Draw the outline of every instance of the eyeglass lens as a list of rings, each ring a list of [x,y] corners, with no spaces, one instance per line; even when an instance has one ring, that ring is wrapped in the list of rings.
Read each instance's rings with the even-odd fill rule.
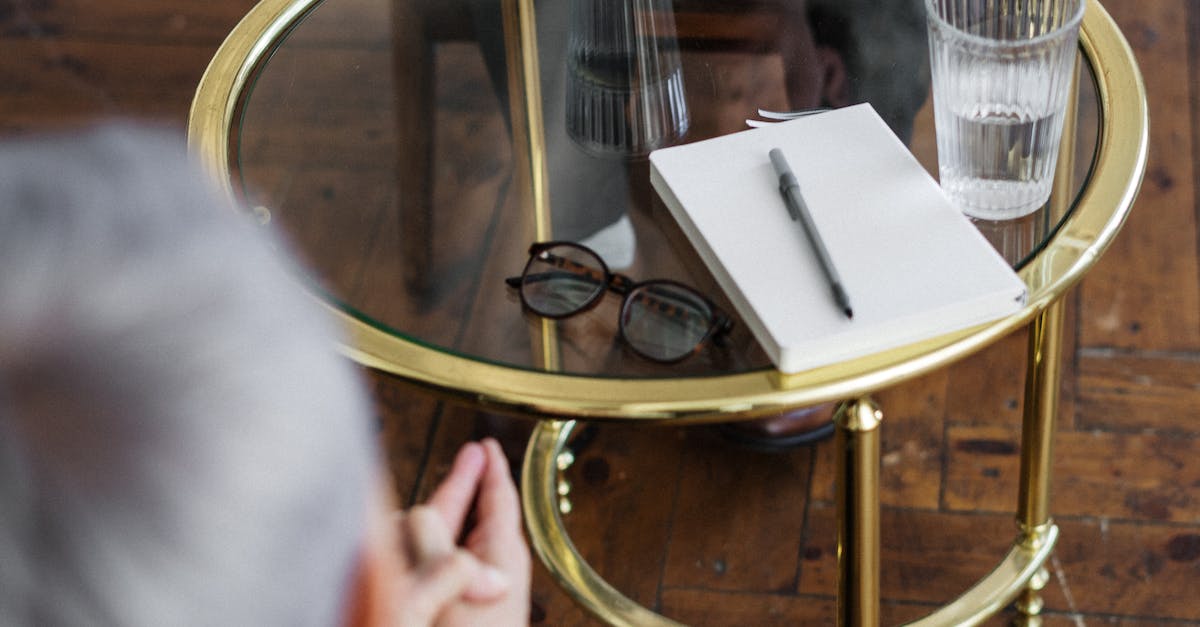
[[[666,282],[648,282],[640,285],[627,296],[621,316],[622,331],[627,342],[638,352],[653,359],[671,361],[689,354],[707,336],[713,324],[713,312],[709,304],[688,288]]]
[[[606,271],[602,262],[595,255],[584,249],[573,246],[561,245],[539,251],[531,256],[523,275],[521,289],[526,305],[538,314],[549,317],[560,317],[572,314],[586,307],[606,290]]]
[[[626,296],[620,316],[620,330],[627,343],[637,352],[651,359],[662,361],[673,361],[688,355],[709,333],[714,323],[714,311],[702,297],[689,288],[669,281],[649,281],[638,285]],[[529,308],[538,314],[549,317],[565,317],[588,307],[608,288],[608,272],[602,261],[587,249],[568,244],[560,244],[538,250],[531,255],[521,281],[522,297]]]

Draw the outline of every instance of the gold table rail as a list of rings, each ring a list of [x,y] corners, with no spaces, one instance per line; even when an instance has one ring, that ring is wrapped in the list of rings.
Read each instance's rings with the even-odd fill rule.
[[[790,376],[767,369],[732,374],[676,378],[597,378],[510,367],[462,356],[386,330],[334,305],[329,308],[350,330],[344,352],[357,361],[477,405],[545,419],[530,441],[522,474],[524,509],[534,548],[556,578],[585,608],[612,624],[673,624],[670,620],[633,603],[599,577],[578,554],[565,531],[559,510],[559,474],[569,462],[567,446],[575,419],[667,420],[680,424],[746,419],[800,406],[847,399],[837,413],[839,548],[839,624],[872,625],[878,622],[879,533],[878,450],[882,415],[868,394],[948,365],[1031,322],[1016,538],[997,568],[957,599],[916,623],[923,625],[973,625],[1013,600],[1031,623],[1042,607],[1038,592],[1046,578],[1044,566],[1059,533],[1050,516],[1049,489],[1061,346],[1062,296],[1088,271],[1115,237],[1132,206],[1145,170],[1148,133],[1145,92],[1133,54],[1113,21],[1096,0],[1090,0],[1082,27],[1081,52],[1094,71],[1100,113],[1098,142],[1090,178],[1068,217],[1045,247],[1019,271],[1030,292],[1026,308],[1005,319],[905,347]],[[263,0],[241,21],[217,53],[197,89],[187,128],[191,145],[228,193],[234,194],[231,166],[238,116],[253,76],[269,59],[274,45],[319,4],[321,0]],[[511,112],[512,129],[529,142],[528,161],[517,164],[533,205],[544,204],[544,156],[537,148],[540,118],[536,44],[531,0],[503,0],[504,29],[517,43],[508,50],[510,99],[519,104]]]

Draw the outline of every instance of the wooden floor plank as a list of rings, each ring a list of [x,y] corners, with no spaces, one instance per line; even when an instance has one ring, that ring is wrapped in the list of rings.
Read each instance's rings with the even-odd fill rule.
[[[791,596],[745,593],[715,593],[704,590],[669,590],[664,595],[664,614],[690,625],[709,626],[753,625],[757,626],[832,625],[831,617],[836,616],[836,601],[830,596]],[[912,604],[884,603],[881,608],[881,618],[884,624],[896,624],[916,619],[928,612],[928,607]]]
[[[666,554],[678,520],[672,520],[678,490],[682,488],[680,478],[681,457],[688,447],[684,431],[674,428],[639,428],[634,425],[595,425],[592,431],[580,434],[584,443],[575,445],[576,462],[565,476],[573,487],[570,500],[574,506],[566,524],[580,552],[600,575],[636,602],[651,608],[656,607]]]
[[[1196,582],[1200,581],[1200,538],[1195,527],[1162,524],[1111,522],[1101,520],[1061,521],[1062,533],[1055,553],[1054,572],[1046,594],[1048,608],[1058,611],[1076,611],[1136,618],[1144,624],[1170,619],[1197,622]]]
[[[367,378],[375,405],[379,428],[379,437],[385,462],[396,487],[397,502],[403,506],[410,505],[417,491],[428,457],[428,445],[441,408],[433,398],[413,394],[410,386],[402,385],[388,375],[367,370]]]
[[[148,122],[167,123],[182,130],[195,88],[215,49],[215,44],[154,44],[122,42],[88,42],[17,38],[5,42],[5,54],[0,56],[0,133],[45,129],[114,118],[132,118]]]
[[[884,507],[882,514],[881,539],[882,543],[881,586],[883,598],[895,601],[935,604],[948,602],[990,571],[1003,556],[1016,536],[1016,527],[1011,515],[996,514],[954,513],[912,510]],[[810,543],[805,549],[805,561],[798,589],[800,594],[831,595],[837,591],[835,532],[835,509],[832,505],[814,503],[810,510]]]
[[[948,376],[947,371],[937,371],[931,374],[877,394],[875,398],[885,415],[881,428],[881,497],[884,504],[904,507],[937,508],[942,470],[943,424]],[[836,460],[831,440],[818,445],[812,488],[812,497],[814,501],[833,502],[836,494],[835,483]]]
[[[1132,355],[1103,351],[1093,351],[1080,356],[1080,370],[1078,379],[1080,428],[1127,431],[1157,430],[1193,436],[1200,435],[1200,422],[1197,418],[1197,409],[1200,405],[1200,355]]]
[[[739,449],[710,430],[691,429],[683,459],[682,478],[669,546],[663,585],[668,587],[761,592],[788,591],[794,587],[803,540],[808,487],[812,464],[812,450],[807,448],[772,454]]]
[[[177,44],[182,42],[219,44],[244,14],[256,4],[256,0],[174,0],[168,3],[151,3],[134,0],[116,0],[100,3],[87,0],[61,0],[43,1],[13,0],[0,15],[0,32],[4,38],[24,37],[37,38],[51,37],[66,40],[116,40],[130,42]]]
[[[1025,377],[1026,348],[1028,341],[1027,333],[1022,329],[1002,339],[998,342],[965,360],[961,367],[950,368],[947,398],[947,422],[956,425],[982,425],[986,424],[1019,425],[1022,414]]]
[[[1146,179],[1128,223],[1094,271],[1083,282],[1080,346],[1172,351],[1195,351],[1200,349],[1200,283],[1196,257],[1195,193],[1192,186],[1192,155],[1186,2],[1177,0],[1149,3],[1120,0],[1105,3],[1127,36],[1143,69],[1149,98],[1151,149]]]
[[[1054,515],[1100,516],[1129,520],[1164,521],[1195,524],[1200,520],[1200,464],[1194,463],[1197,439],[1150,433],[1122,434],[1085,431],[1059,434],[1056,439],[1053,496]],[[944,505],[951,510],[1014,512],[1019,460],[1019,431],[1004,427],[952,427],[948,433],[948,458]]]
[[[946,422],[952,425],[993,425],[1020,426],[1023,415],[1029,337],[1026,329],[1020,329],[949,369]],[[1065,297],[1064,312],[1064,335],[1062,347],[1061,383],[1059,387],[1058,426],[1060,430],[1074,429],[1076,422],[1076,385],[1077,353],[1075,328],[1078,319],[1077,292],[1073,291]]]

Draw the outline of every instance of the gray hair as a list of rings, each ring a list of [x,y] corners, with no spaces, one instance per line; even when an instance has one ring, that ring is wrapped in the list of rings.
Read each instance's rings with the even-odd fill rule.
[[[182,142],[158,133],[111,127],[80,136],[18,141],[0,148],[0,624],[241,625],[327,625],[337,623],[364,534],[368,493],[375,454],[365,396],[352,366],[334,354],[335,331],[317,303],[300,290],[279,242],[237,215],[189,165]]]

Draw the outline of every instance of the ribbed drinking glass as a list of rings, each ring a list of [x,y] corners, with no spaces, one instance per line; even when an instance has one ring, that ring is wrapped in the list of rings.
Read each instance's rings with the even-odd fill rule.
[[[937,139],[940,183],[952,201],[971,217],[999,220],[1019,217],[1034,212],[1048,201],[1062,132],[1064,112],[1072,76],[1085,0],[926,0]]]
[[[683,78],[671,0],[570,0],[567,61],[566,120],[568,135],[590,152],[600,156],[639,157],[654,149],[675,143],[686,133],[689,122],[683,87]]]

